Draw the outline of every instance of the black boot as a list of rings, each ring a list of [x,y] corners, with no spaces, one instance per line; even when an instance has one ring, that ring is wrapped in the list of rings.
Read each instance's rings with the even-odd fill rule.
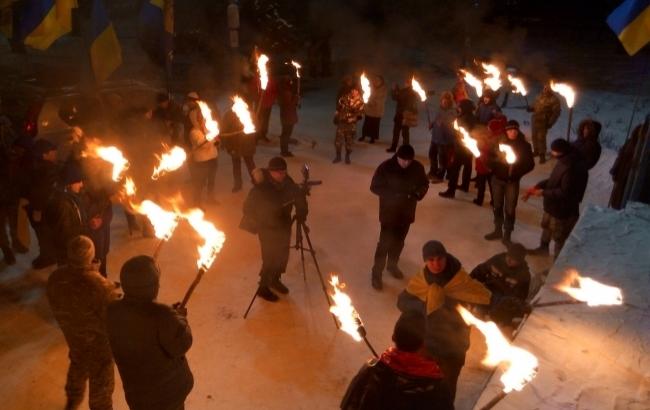
[[[448,189],[446,191],[440,192],[439,191],[439,195],[440,197],[452,199],[455,198],[455,192],[452,191]]]
[[[503,233],[502,243],[507,246],[510,246],[511,242],[511,232],[513,231],[505,230]]]
[[[499,226],[495,226],[495,227],[494,231],[484,236],[484,239],[489,240],[497,240],[503,238],[502,228]]]
[[[11,248],[7,246],[8,247],[2,247],[2,251],[4,256],[4,260],[7,265],[13,265],[16,263],[16,259],[14,254]]]
[[[270,302],[275,302],[279,300],[279,297],[272,292],[267,286],[260,286],[257,293],[260,297]]]
[[[376,275],[373,273],[372,272],[371,279],[371,284],[374,289],[380,291],[383,289],[383,285],[382,280],[380,275]]]
[[[271,287],[280,293],[284,294],[288,294],[289,293],[289,289],[281,282],[279,278],[278,277],[271,285]]]
[[[336,151],[336,156],[334,160],[331,162],[336,163],[342,162],[341,161],[341,151],[338,147]]]
[[[542,256],[548,256],[550,252],[549,251],[549,243],[547,242],[542,242],[544,241],[540,242],[540,246],[537,248],[532,249],[528,249],[527,252],[529,255]]]
[[[345,164],[349,164],[351,163],[350,156],[351,152],[346,150],[345,160]]]
[[[539,157],[539,164],[544,164],[546,161],[546,155],[544,154],[540,154]]]

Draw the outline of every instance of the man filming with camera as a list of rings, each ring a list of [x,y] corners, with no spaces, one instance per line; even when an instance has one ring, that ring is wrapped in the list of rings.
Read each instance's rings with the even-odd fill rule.
[[[280,280],[280,276],[285,272],[288,262],[290,249],[292,218],[292,212],[295,207],[295,218],[298,223],[305,223],[308,211],[306,193],[287,173],[287,162],[281,157],[275,157],[270,160],[266,169],[258,170],[254,173],[255,186],[250,191],[244,203],[243,217],[239,228],[258,235],[261,247],[262,261],[259,286],[257,295],[268,301],[273,302],[277,301],[278,297],[271,289],[282,294],[286,294],[290,291]]]

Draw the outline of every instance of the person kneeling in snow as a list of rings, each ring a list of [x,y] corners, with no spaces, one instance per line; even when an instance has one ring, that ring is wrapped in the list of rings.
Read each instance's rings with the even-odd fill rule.
[[[425,319],[419,312],[407,312],[402,314],[396,323],[392,338],[396,347],[391,347],[381,354],[379,360],[373,359],[365,364],[351,382],[341,403],[341,410],[396,410],[405,409],[450,410],[454,408],[452,399],[448,389],[442,381],[443,375],[437,363],[423,354]]]
[[[425,346],[427,353],[437,361],[442,370],[453,400],[455,397],[457,380],[465,361],[465,354],[469,347],[470,338],[470,329],[458,312],[457,307],[460,303],[486,305],[490,304],[491,292],[479,282],[471,278],[462,267],[458,259],[448,253],[440,241],[429,241],[424,246],[422,251],[425,265],[409,282],[406,289],[399,295],[397,305],[402,312],[413,311],[426,315],[426,325]]]

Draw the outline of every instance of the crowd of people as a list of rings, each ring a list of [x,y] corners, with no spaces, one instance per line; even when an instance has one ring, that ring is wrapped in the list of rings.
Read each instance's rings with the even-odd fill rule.
[[[577,221],[589,174],[600,158],[600,123],[588,118],[580,123],[575,143],[556,138],[550,146],[555,163],[549,177],[520,193],[521,179],[533,170],[537,156],[541,165],[547,160],[546,135],[560,114],[559,98],[546,86],[532,107],[532,147],[515,119],[507,119],[496,102],[497,94],[487,90],[475,105],[459,80],[453,90],[441,92],[439,104],[427,118],[431,136],[428,171],[417,159],[410,141],[410,129],[418,125],[418,97],[409,82],[392,88],[391,95],[396,104],[389,158],[376,167],[369,190],[379,197],[380,232],[370,276],[370,285],[380,292],[384,269],[397,279],[405,278],[398,264],[410,226],[416,222],[416,205],[425,197],[431,184],[447,183],[447,189],[438,195],[453,200],[457,190],[468,192],[473,181],[478,191],[474,203],[482,207],[488,191],[495,229],[485,235],[485,240],[501,240],[507,249],[468,271],[439,241],[428,241],[422,248],[423,265],[398,297],[397,306],[402,313],[392,334],[395,345],[364,366],[350,384],[341,404],[341,409],[452,409],[458,380],[469,345],[469,329],[455,307],[468,306],[477,315],[492,319],[509,335],[518,320],[527,313],[531,278],[526,255],[548,255],[552,239],[556,258]],[[70,348],[70,364],[66,385],[67,409],[78,408],[89,380],[91,409],[112,409],[113,363],[117,365],[130,409],[182,409],[194,382],[185,355],[193,342],[185,308],[156,303],[161,270],[149,256],[136,256],[122,265],[119,284],[105,279],[113,207],[118,191],[117,184],[106,180],[105,164],[84,156],[85,140],[82,129],[73,129],[64,158],[57,158],[58,146],[47,140],[17,136],[1,121],[0,243],[6,264],[16,263],[15,253],[26,253],[29,249],[27,220],[37,235],[39,254],[32,264],[36,270],[58,265],[48,280],[47,298]],[[188,151],[192,206],[216,205],[215,182],[219,153],[223,149],[232,157],[233,193],[243,189],[242,159],[253,185],[244,202],[240,228],[259,236],[262,261],[257,295],[272,303],[290,291],[280,278],[287,268],[293,222],[304,223],[309,213],[304,189],[288,175],[289,145],[298,141],[292,137],[300,101],[299,80],[293,71],[278,70],[263,91],[256,75],[245,78],[244,98],[255,113],[257,133],[246,134],[232,109],[222,115],[213,107],[214,118],[219,118],[220,134],[211,141],[197,91],[188,93],[182,106],[162,94],[148,116],[172,144],[182,146]],[[388,91],[384,77],[370,74],[371,97],[364,105],[361,89],[353,77],[346,77],[336,95],[334,162],[349,164],[359,121],[364,119],[359,141],[377,142]],[[528,249],[512,240],[518,201],[533,196],[543,197],[542,234],[538,248]],[[256,145],[267,142],[269,121],[273,105],[279,104],[282,129],[279,156],[272,158],[264,169],[255,167]],[[454,122],[478,141],[480,155],[476,158],[464,144]],[[516,160],[509,163],[501,148],[505,144],[516,154]],[[127,212],[129,226],[136,224],[132,210]]]

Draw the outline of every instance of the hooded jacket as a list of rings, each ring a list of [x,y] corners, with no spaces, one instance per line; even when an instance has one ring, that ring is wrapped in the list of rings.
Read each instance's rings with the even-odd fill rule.
[[[538,183],[535,187],[543,189],[543,207],[545,212],[556,218],[561,219],[579,216],[579,206],[584,196],[588,180],[588,170],[582,157],[576,149],[572,147],[570,152],[558,159],[553,169],[549,178]]]
[[[597,121],[586,119],[579,124],[578,131],[578,139],[573,144],[574,148],[582,155],[588,170],[591,170],[597,163],[601,155],[602,149],[601,145],[599,141],[599,137],[602,127],[601,123]],[[587,137],[582,136],[586,127],[591,127],[591,135]]]
[[[488,166],[497,178],[504,181],[515,182],[519,181],[523,176],[532,171],[535,165],[531,144],[527,142],[523,133],[519,132],[517,136],[514,140],[510,140],[507,136],[502,137],[494,146],[488,158]],[[498,144],[505,144],[511,146],[518,159],[511,165],[507,164],[503,153],[499,151]]]
[[[407,168],[403,168],[399,165],[396,154],[393,157],[385,161],[378,167],[373,176],[370,188],[371,192],[379,196],[379,219],[382,225],[393,226],[402,226],[409,225],[414,222],[417,202],[423,199],[428,190],[429,184],[423,165],[416,160],[411,161]]]

